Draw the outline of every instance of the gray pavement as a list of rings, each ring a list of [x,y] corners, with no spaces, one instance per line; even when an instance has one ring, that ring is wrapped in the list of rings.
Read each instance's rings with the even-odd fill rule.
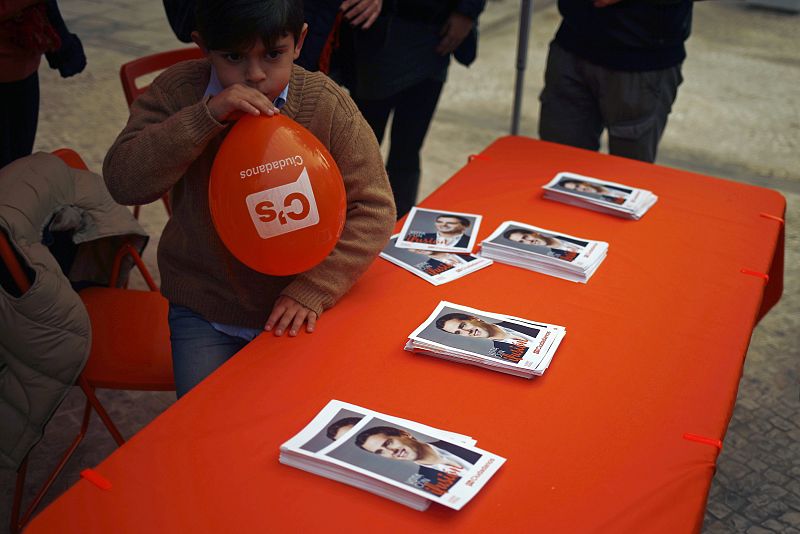
[[[784,298],[756,328],[750,344],[736,403],[709,496],[703,531],[709,533],[745,532],[751,534],[770,532],[800,533],[800,405],[798,377],[800,362],[800,225],[800,101],[797,96],[800,85],[800,16],[748,6],[741,2],[708,2],[696,3],[693,34],[689,41],[682,85],[660,149],[657,163],[776,189],[788,199],[785,282]],[[119,65],[136,57],[178,47],[157,0],[63,0],[59,3],[70,29],[82,38],[90,64],[83,74],[65,81],[45,65],[41,68],[42,102],[36,149],[48,151],[64,146],[76,149],[94,171],[100,171],[103,156],[128,116],[118,76]],[[423,152],[423,180],[420,197],[427,195],[494,139],[509,132],[519,4],[516,0],[490,0],[483,18],[479,58],[470,69],[453,66]],[[538,2],[533,21],[521,133],[535,138],[546,47],[560,19],[552,1]],[[40,482],[77,429],[83,408],[81,392],[73,390],[47,427],[44,438],[31,455],[30,482]],[[171,393],[101,391],[99,395],[125,436],[131,436],[175,401]],[[75,482],[82,468],[96,465],[116,448],[96,416],[84,441],[45,501],[49,502]],[[162,205],[145,206],[141,221],[153,237],[145,259],[154,271],[155,244],[166,217]],[[15,473],[0,470],[0,528],[7,524]]]

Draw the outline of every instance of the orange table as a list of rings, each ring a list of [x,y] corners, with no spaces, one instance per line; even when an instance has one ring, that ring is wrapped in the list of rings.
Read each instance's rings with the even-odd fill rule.
[[[719,450],[715,445],[685,438],[686,433],[721,441],[730,418],[751,332],[759,317],[781,296],[784,198],[770,190],[518,137],[504,137],[494,143],[421,204],[426,207],[484,214],[480,237],[485,238],[502,220],[516,220],[610,243],[608,258],[586,286],[499,264],[437,288],[380,259],[336,307],[323,315],[316,333],[292,339],[263,335],[98,466],[96,470],[114,484],[108,492],[81,480],[35,519],[27,532],[370,532],[383,528],[428,532],[687,532],[699,529]],[[459,513],[436,505],[423,514],[368,493],[278,464],[279,445],[299,430],[332,398],[473,436],[481,446],[509,460],[472,502]],[[569,332],[545,375],[532,381],[402,351],[405,338],[442,299],[483,309],[567,326]],[[660,199],[641,221],[629,221],[541,199],[540,186],[564,170],[651,189]]]

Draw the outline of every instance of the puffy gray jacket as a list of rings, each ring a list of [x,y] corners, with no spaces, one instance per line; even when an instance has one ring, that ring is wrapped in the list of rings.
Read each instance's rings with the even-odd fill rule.
[[[75,382],[88,357],[91,340],[91,332],[88,314],[70,282],[85,281],[107,285],[114,256],[120,245],[128,239],[140,252],[147,243],[147,235],[128,210],[112,201],[100,175],[70,168],[58,157],[43,152],[13,162],[0,170],[0,231],[4,232],[22,265],[33,281],[29,290],[21,295],[4,268],[0,266],[0,466],[16,469],[32,447],[41,439],[45,425]],[[77,250],[67,277],[43,241],[43,233],[50,231],[70,231]],[[123,273],[130,269],[129,261]]]

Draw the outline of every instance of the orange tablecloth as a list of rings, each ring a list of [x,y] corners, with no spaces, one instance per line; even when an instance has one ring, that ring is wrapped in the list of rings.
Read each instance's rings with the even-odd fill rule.
[[[479,238],[484,238],[503,220],[511,219],[611,243],[608,257],[588,284],[578,284],[499,264],[437,288],[380,259],[337,306],[322,316],[316,333],[292,339],[263,335],[96,468],[114,487],[107,492],[81,480],[35,519],[27,532],[369,532],[384,528],[426,532],[684,532],[699,530],[718,451],[715,446],[685,439],[686,433],[722,440],[731,414],[751,332],[758,318],[780,297],[782,272],[783,196],[770,190],[518,137],[498,139],[423,203],[423,207],[484,214]],[[279,445],[300,430],[332,397],[475,437],[479,446],[509,459],[471,504],[458,513],[435,505],[423,514],[360,490],[278,464]],[[546,374],[532,381],[402,351],[405,338],[442,299],[473,307],[567,326],[568,333]],[[629,221],[541,199],[541,185],[565,170],[653,190],[660,199],[641,221]],[[770,282],[741,270],[771,274]]]

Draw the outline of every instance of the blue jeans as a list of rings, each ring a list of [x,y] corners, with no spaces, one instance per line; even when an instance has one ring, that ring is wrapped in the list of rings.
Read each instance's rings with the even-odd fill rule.
[[[181,397],[225,362],[247,344],[247,340],[220,332],[201,316],[186,307],[170,304],[168,318],[171,335],[173,366],[177,397]]]

